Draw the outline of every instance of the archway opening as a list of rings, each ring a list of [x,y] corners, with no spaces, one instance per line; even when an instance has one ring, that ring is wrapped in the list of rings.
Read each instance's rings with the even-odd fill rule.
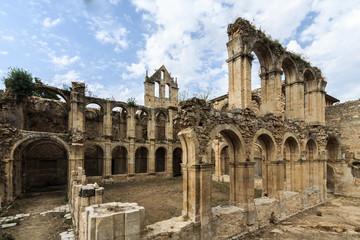
[[[140,147],[136,150],[135,155],[135,173],[146,173],[148,168],[148,149],[144,147]]]
[[[127,172],[127,150],[125,147],[119,146],[117,147],[115,147],[112,152],[112,173],[113,175],[120,174],[126,174]]]
[[[22,192],[33,191],[42,188],[52,186],[59,186],[66,185],[68,180],[68,156],[67,151],[63,145],[51,139],[40,139],[34,141],[26,142],[19,146],[15,151],[13,169],[14,193],[16,196]]]
[[[180,148],[175,148],[175,150],[173,152],[173,175],[174,177],[183,175],[182,174],[181,168],[182,158],[182,149]]]
[[[213,177],[211,193],[211,202],[213,207],[239,203],[243,201],[243,194],[246,194],[247,190],[240,187],[238,179],[241,177],[235,166],[245,161],[245,155],[242,146],[239,133],[233,132],[237,129],[232,130],[231,126],[223,127],[226,129],[219,128],[218,132],[214,131],[211,135],[212,138],[209,143],[207,156],[211,158],[211,152],[214,152],[215,156],[213,160],[209,159],[211,161],[215,161],[215,173]]]
[[[155,172],[165,172],[166,166],[166,152],[165,148],[161,147],[157,149],[155,155]]]
[[[317,159],[318,155],[317,147],[316,143],[313,139],[309,139],[307,142],[306,147],[306,160],[308,161],[309,167],[309,176],[308,180],[309,184],[308,183],[309,187],[313,187],[315,183],[316,175],[317,174],[315,171],[315,165],[313,160]]]
[[[112,110],[112,131],[113,139],[115,140],[126,139],[127,137],[127,111],[125,108],[121,107],[114,107]]]
[[[274,174],[270,171],[269,166],[270,162],[275,160],[276,158],[276,149],[275,144],[271,137],[269,135],[265,134],[261,134],[261,135],[257,137],[254,148],[256,148],[256,144],[260,145],[261,150],[262,157],[261,155],[262,161],[262,184],[261,195],[263,196],[267,196],[273,191],[272,187],[269,183],[269,178],[270,178],[269,174]]]
[[[160,112],[156,117],[156,139],[160,141],[162,141],[166,140],[166,133],[165,135],[166,123],[167,118],[166,115],[164,113]]]
[[[335,137],[329,137],[328,140],[326,147],[327,153],[327,161],[331,161],[331,162],[335,161],[339,159],[340,147],[340,145],[338,141]]]
[[[84,160],[84,168],[86,176],[90,177],[91,176],[102,176],[103,174],[103,165],[104,159],[103,161],[104,155],[103,150],[100,146],[96,145],[92,145],[94,146],[88,147],[85,149]]]
[[[136,138],[137,140],[146,141],[147,139],[147,134],[148,134],[147,130],[149,117],[147,112],[141,109],[137,111],[136,112],[135,118],[136,120],[136,125],[135,132]]]
[[[263,161],[262,154],[262,150],[259,142],[258,141],[255,145],[254,152],[254,163],[255,161],[254,168],[254,196],[255,198],[263,196],[262,195],[262,169]]]
[[[296,178],[302,178],[302,176],[297,176],[295,168],[295,161],[299,160],[300,156],[300,152],[298,144],[296,140],[292,137],[288,137],[285,142],[284,145],[283,149],[284,167],[284,177],[285,189],[289,191],[294,191],[295,189],[295,182]]]
[[[334,171],[332,167],[328,164],[327,165],[327,177],[326,186],[329,192],[334,193],[335,187],[335,182]]]
[[[98,104],[94,103],[89,103],[91,104],[86,105],[85,112],[85,134],[87,139],[91,140],[97,138],[102,137],[103,133],[103,111],[102,107]]]

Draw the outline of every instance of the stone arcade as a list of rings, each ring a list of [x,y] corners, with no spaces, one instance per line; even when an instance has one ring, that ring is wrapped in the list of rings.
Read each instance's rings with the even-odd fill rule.
[[[348,141],[345,148],[341,146],[340,134],[348,135],[340,125],[329,106],[325,117],[326,99],[330,99],[325,92],[326,82],[319,69],[311,65],[296,54],[288,52],[278,43],[269,39],[264,33],[256,29],[246,20],[240,18],[228,26],[228,40],[229,94],[207,102],[196,98],[185,101],[178,106],[178,90],[177,79],[172,78],[165,67],[160,67],[150,78],[146,72],[145,83],[144,106],[85,96],[85,84],[73,82],[70,90],[63,90],[48,86],[37,86],[62,96],[64,102],[33,97],[19,103],[10,94],[1,100],[1,163],[0,202],[10,202],[17,196],[31,188],[53,185],[67,184],[76,234],[81,239],[224,239],[239,236],[274,221],[283,220],[299,212],[322,203],[326,200],[327,184],[332,183],[335,193],[351,195],[360,189],[352,182],[351,176],[360,175],[356,169],[351,172],[348,162],[359,158],[358,141]],[[135,203],[102,203],[104,188],[86,182],[113,182],[152,178],[168,178],[183,174],[183,215],[148,226],[151,231],[145,231],[144,220],[145,209]],[[211,208],[211,180],[230,182],[230,206]],[[261,90],[251,91],[251,67],[254,53],[258,57],[261,67]],[[329,168],[339,168],[346,178],[341,181],[341,174],[332,174],[332,178],[327,180]],[[254,199],[254,188],[262,189],[262,197]]]

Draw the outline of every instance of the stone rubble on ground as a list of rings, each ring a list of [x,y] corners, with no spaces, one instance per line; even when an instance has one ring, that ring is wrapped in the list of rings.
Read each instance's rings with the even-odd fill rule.
[[[61,240],[74,240],[75,238],[74,234],[73,229],[68,229],[68,231],[61,233],[60,234]]]

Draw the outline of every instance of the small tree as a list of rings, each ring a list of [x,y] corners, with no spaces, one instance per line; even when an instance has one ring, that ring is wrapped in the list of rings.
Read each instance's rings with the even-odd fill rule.
[[[32,95],[34,83],[33,84],[33,79],[31,74],[21,68],[13,67],[15,68],[9,68],[7,75],[3,78],[4,83],[6,88],[19,97],[23,97]]]
[[[129,99],[128,97],[127,103],[129,107],[136,107],[136,99],[134,97],[130,97]]]

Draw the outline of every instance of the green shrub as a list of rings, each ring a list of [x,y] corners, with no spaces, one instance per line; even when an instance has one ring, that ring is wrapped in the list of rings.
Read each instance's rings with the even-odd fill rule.
[[[21,68],[13,67],[15,68],[9,68],[9,70],[7,74],[3,79],[6,89],[8,89],[14,94],[19,97],[23,97],[32,95],[34,85],[32,75],[25,70]]]
[[[127,103],[129,107],[136,107],[136,99],[133,97],[129,98],[128,97]]]

